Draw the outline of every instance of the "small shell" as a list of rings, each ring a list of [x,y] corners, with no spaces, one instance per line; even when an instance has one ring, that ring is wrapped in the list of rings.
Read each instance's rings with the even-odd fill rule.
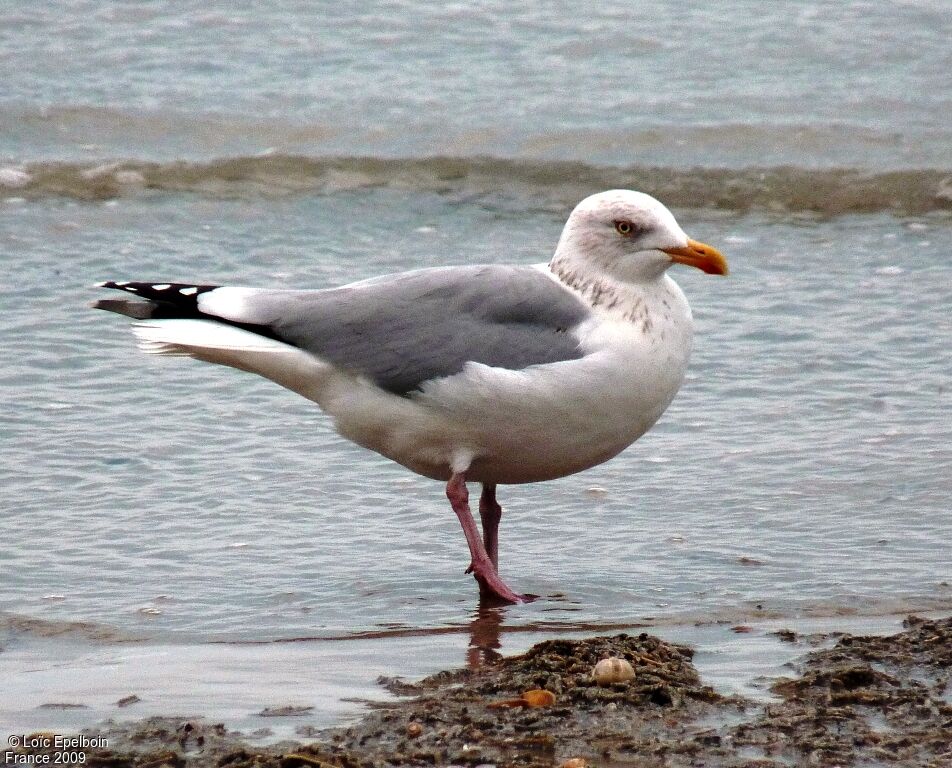
[[[541,689],[533,689],[523,693],[522,698],[528,707],[544,707],[553,705],[556,699],[555,695],[549,691]]]
[[[587,768],[588,764],[584,758],[570,758],[563,762],[560,766],[560,768]]]
[[[600,661],[595,665],[592,676],[598,685],[610,685],[614,683],[623,682],[632,679],[635,675],[633,667],[627,660],[616,657],[609,657]]]
[[[414,738],[419,737],[422,733],[423,729],[421,724],[417,722],[410,722],[406,727],[406,733],[409,738]]]
[[[489,708],[497,709],[510,708],[518,708],[522,707],[529,708],[543,707],[550,706],[555,703],[556,699],[555,695],[549,691],[541,689],[534,689],[524,692],[518,699],[511,699],[492,702],[486,705]]]

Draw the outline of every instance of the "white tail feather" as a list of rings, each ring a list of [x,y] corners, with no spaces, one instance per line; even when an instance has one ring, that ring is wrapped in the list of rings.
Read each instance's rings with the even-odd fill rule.
[[[167,355],[192,355],[201,350],[228,350],[254,352],[286,351],[292,348],[282,342],[231,326],[211,321],[195,319],[163,319],[136,323],[132,327],[142,351],[150,354]]]
[[[133,330],[138,339],[140,349],[150,354],[188,356],[204,361],[232,367],[264,376],[320,404],[322,392],[330,374],[334,372],[333,366],[304,350],[236,327],[199,319],[160,319],[133,324]]]

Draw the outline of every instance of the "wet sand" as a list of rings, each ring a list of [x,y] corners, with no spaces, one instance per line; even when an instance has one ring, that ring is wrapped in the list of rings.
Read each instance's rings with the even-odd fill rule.
[[[376,705],[355,725],[320,731],[299,730],[300,741],[253,747],[253,734],[240,734],[208,720],[155,717],[130,723],[107,723],[88,734],[106,739],[110,747],[84,749],[86,766],[161,766],[342,766],[438,765],[559,766],[576,758],[593,765],[669,766],[919,766],[937,768],[952,766],[952,618],[936,620],[908,617],[901,633],[885,636],[778,633],[779,639],[803,651],[786,676],[771,681],[769,701],[719,693],[703,681],[692,660],[692,649],[645,634],[620,634],[577,640],[546,640],[515,657],[487,659],[478,667],[438,673],[413,684],[389,678],[380,681],[398,699]],[[591,675],[595,663],[609,655],[628,660],[635,674],[631,680],[598,686]],[[524,693],[544,689],[555,697],[541,696],[542,706],[528,706]],[[272,715],[289,718],[296,712],[275,710]],[[32,750],[31,754],[52,754],[52,750]]]

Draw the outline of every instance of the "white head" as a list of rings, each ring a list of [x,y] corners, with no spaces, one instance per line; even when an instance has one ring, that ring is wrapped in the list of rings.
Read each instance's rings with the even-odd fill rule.
[[[587,197],[576,206],[567,221],[551,264],[577,267],[589,265],[614,278],[626,282],[640,282],[657,280],[673,262],[688,264],[711,274],[727,274],[727,262],[716,249],[688,238],[668,209],[656,199],[644,193],[627,190],[611,190]]]

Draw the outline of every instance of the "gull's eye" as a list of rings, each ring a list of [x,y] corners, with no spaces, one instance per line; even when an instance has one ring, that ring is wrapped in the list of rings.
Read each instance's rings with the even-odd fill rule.
[[[619,234],[623,236],[629,236],[633,231],[633,226],[631,222],[626,220],[616,220],[614,223],[614,227]]]

